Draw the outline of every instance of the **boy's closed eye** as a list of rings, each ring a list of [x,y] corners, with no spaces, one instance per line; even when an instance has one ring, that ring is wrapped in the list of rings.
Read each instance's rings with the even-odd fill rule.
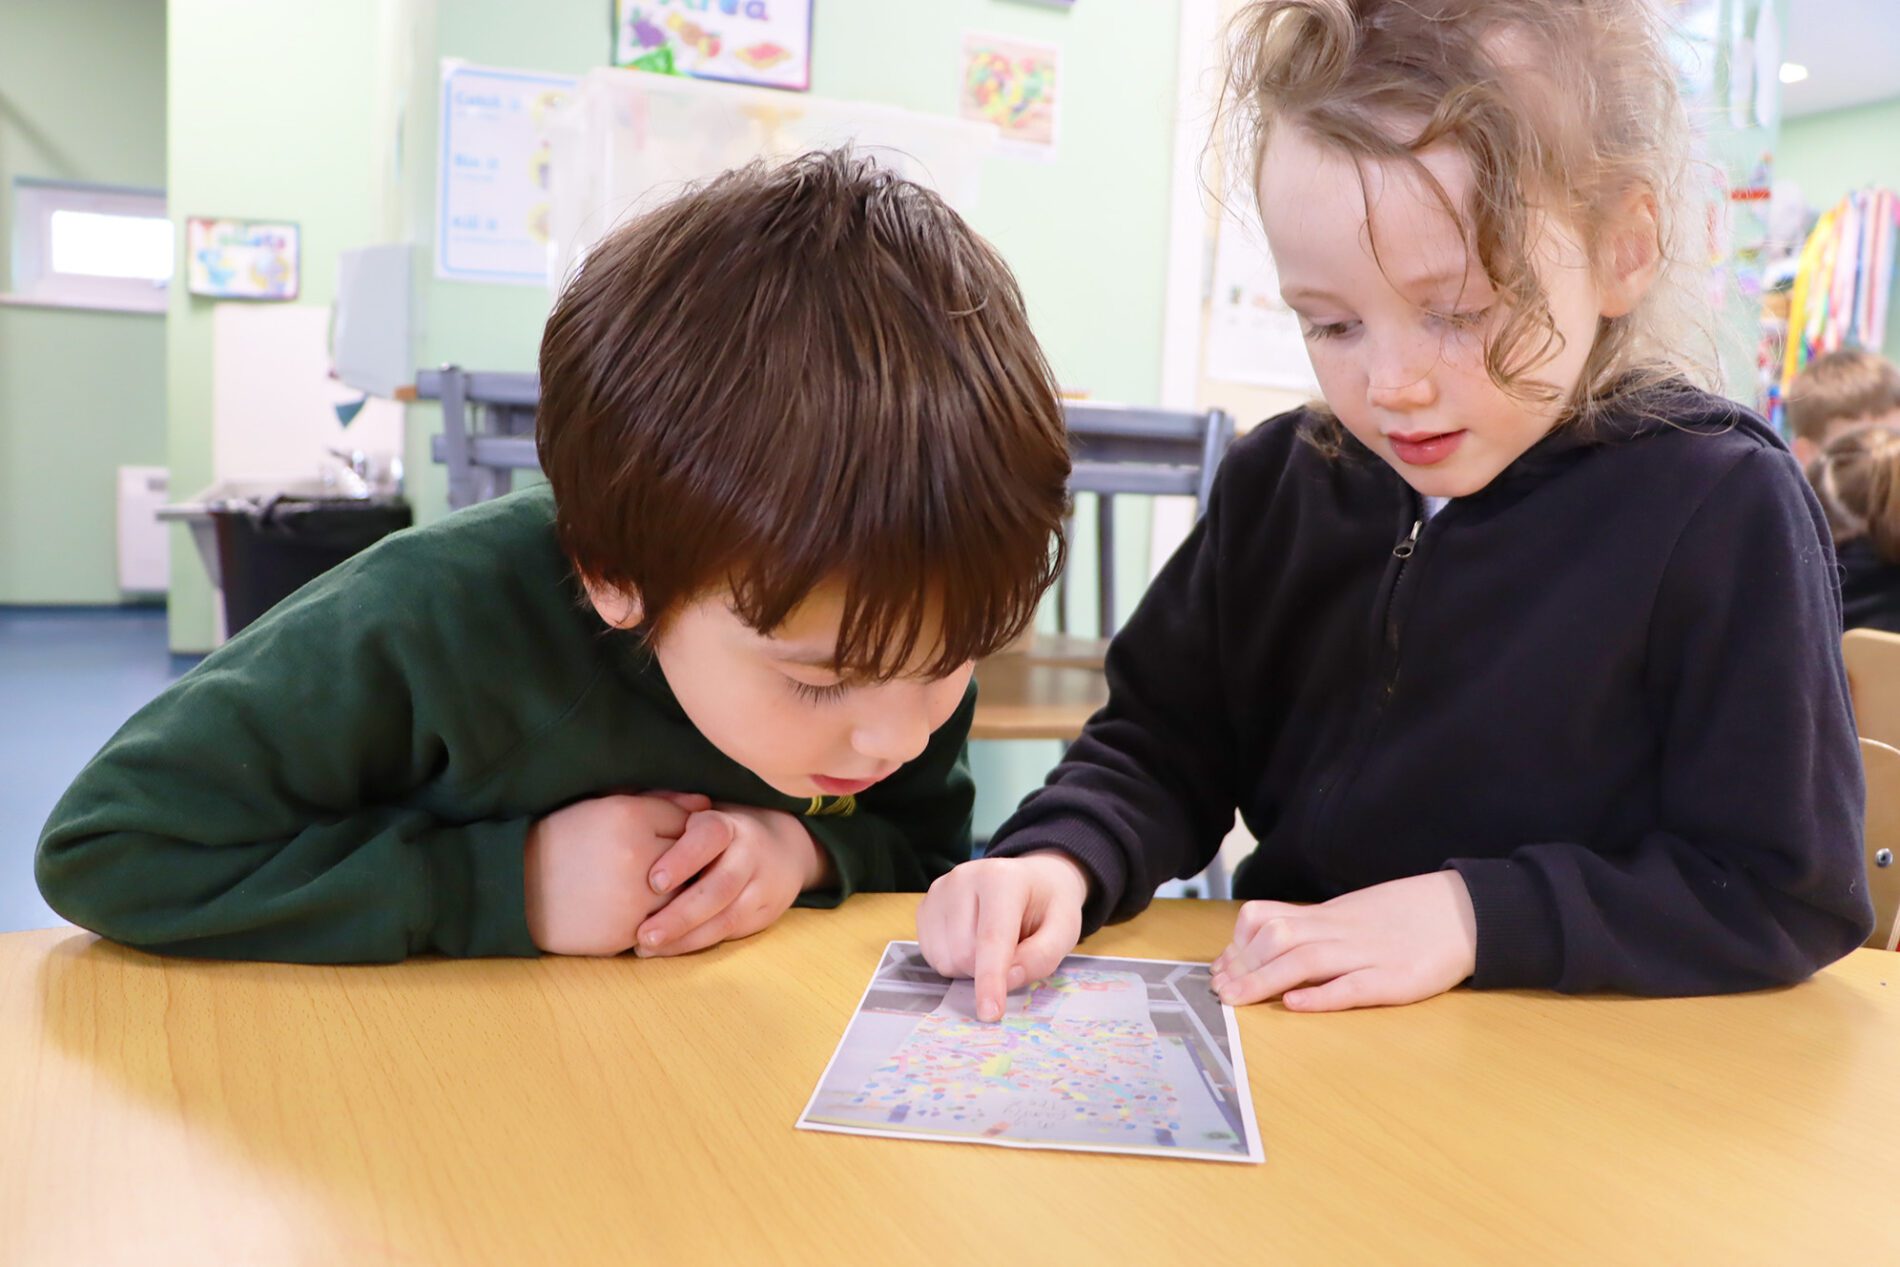
[[[842,679],[827,683],[819,683],[807,682],[788,675],[787,680],[794,692],[802,698],[813,703],[820,704],[834,702],[842,698],[853,689],[853,683]]]

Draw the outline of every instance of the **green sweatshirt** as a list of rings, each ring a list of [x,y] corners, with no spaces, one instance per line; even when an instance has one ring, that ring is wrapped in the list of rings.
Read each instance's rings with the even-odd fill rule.
[[[542,485],[391,537],[300,590],[180,679],[127,723],[64,793],[39,841],[35,874],[47,902],[65,918],[122,943],[186,955],[308,962],[397,961],[410,954],[533,955],[524,903],[524,843],[532,821],[576,800],[617,792],[661,789],[705,793],[714,799],[806,814],[813,803],[783,796],[722,754],[687,720],[654,660],[631,635],[608,629],[587,605],[554,536],[552,497]],[[803,905],[833,906],[855,890],[916,890],[969,855],[972,788],[964,755],[974,690],[921,756],[858,798],[853,813],[834,803],[804,822],[836,863],[838,889],[802,897]]]

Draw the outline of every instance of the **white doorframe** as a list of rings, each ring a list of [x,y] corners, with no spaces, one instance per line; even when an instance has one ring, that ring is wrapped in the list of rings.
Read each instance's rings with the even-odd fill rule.
[[[1180,0],[1178,19],[1177,90],[1171,178],[1170,219],[1164,293],[1160,405],[1173,409],[1195,409],[1202,345],[1207,278],[1211,249],[1201,170],[1217,105],[1221,67],[1218,56],[1219,0]],[[1184,538],[1193,524],[1193,508],[1178,498],[1155,501],[1150,530],[1149,569],[1151,578]]]

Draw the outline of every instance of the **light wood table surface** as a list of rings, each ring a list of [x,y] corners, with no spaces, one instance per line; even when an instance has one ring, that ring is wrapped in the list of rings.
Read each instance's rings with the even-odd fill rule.
[[[1261,1166],[1002,1149],[800,1132],[793,1127],[888,940],[911,936],[914,895],[855,897],[837,912],[795,911],[759,938],[678,960],[433,961],[350,969],[160,960],[66,930],[0,936],[0,1264],[245,1264],[958,1263],[999,1265],[1293,1263],[1895,1263],[1900,1245],[1900,957],[1864,950],[1800,987],[1754,995],[1675,1001],[1459,991],[1411,1008],[1309,1017],[1266,1005],[1241,1010],[1240,1028],[1268,1162]],[[1233,905],[1168,901],[1085,946],[1096,953],[1205,960],[1226,942]]]

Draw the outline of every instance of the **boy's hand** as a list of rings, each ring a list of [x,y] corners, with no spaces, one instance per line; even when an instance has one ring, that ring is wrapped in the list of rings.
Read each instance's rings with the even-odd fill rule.
[[[1088,876],[1073,858],[1053,849],[1008,858],[980,859],[962,864],[935,881],[919,906],[916,919],[920,950],[933,968],[945,977],[974,977],[979,1019],[1001,1020],[1007,992],[1053,971],[1078,941],[1088,890]]]
[[[1447,991],[1468,978],[1475,968],[1476,922],[1467,886],[1457,871],[1445,870],[1379,884],[1310,907],[1258,900],[1242,905],[1233,942],[1213,963],[1213,988],[1225,1004],[1240,1005],[1278,997],[1293,1011],[1326,1011],[1410,1003]]]
[[[692,814],[711,806],[707,797],[669,793],[617,794],[577,802],[546,816],[531,825],[524,850],[526,913],[532,942],[544,952],[575,955],[615,955],[632,947],[639,924],[666,900],[648,888],[647,871],[685,832]]]
[[[639,927],[636,953],[642,957],[679,955],[761,931],[784,913],[803,892],[833,882],[831,859],[796,816],[781,811],[722,804],[693,813],[677,843],[653,864],[647,880],[654,894],[676,895]]]

